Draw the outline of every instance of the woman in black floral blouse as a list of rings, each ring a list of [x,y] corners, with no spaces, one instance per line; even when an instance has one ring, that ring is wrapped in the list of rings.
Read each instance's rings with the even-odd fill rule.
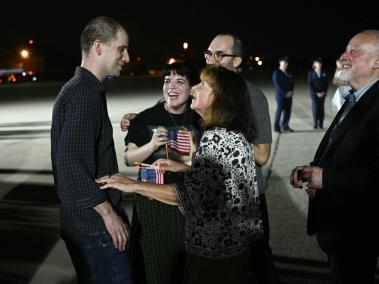
[[[161,169],[186,172],[184,182],[175,184],[158,185],[133,180],[118,174],[111,177],[103,177],[97,181],[102,184],[101,188],[116,188],[125,192],[134,192],[160,201],[165,203],[179,206],[186,218],[185,243],[187,255],[185,277],[186,283],[245,283],[248,269],[248,243],[262,237],[262,229],[261,218],[258,207],[259,203],[253,149],[251,145],[254,138],[254,129],[249,98],[244,80],[237,73],[221,68],[214,68],[206,67],[201,74],[201,83],[192,88],[193,97],[191,106],[202,118],[202,127],[203,133],[198,151],[194,155],[191,167],[169,160],[161,160],[156,163]]]

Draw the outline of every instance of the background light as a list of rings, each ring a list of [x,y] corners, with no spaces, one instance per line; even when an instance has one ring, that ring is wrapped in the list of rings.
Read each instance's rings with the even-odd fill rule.
[[[29,57],[30,55],[28,50],[26,49],[24,49],[20,51],[20,56],[24,59],[30,58]]]

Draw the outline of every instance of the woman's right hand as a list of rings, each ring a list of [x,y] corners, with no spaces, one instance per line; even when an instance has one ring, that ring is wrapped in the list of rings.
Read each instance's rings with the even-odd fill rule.
[[[154,129],[152,137],[150,142],[149,143],[154,153],[159,147],[160,147],[168,143],[168,131],[166,128],[162,127],[157,127],[159,128]]]
[[[100,189],[114,188],[124,192],[131,193],[132,193],[136,192],[137,188],[138,181],[128,178],[118,173],[119,174],[112,175],[111,177],[107,176],[102,177],[96,180],[97,183],[100,184]]]
[[[188,171],[189,167],[189,166],[183,163],[168,159],[159,159],[152,164],[157,167],[161,170],[165,172],[167,171],[170,172],[184,172]]]

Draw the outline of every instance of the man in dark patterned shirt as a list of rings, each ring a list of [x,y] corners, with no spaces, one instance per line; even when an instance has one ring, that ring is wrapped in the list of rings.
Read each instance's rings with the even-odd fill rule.
[[[53,113],[51,133],[51,155],[55,186],[60,202],[60,215],[61,235],[71,256],[80,283],[131,283],[131,279],[128,258],[125,249],[128,237],[127,218],[121,206],[121,195],[119,191],[112,189],[108,191],[101,190],[95,181],[96,178],[117,173],[118,169],[114,146],[112,125],[108,115],[105,94],[102,82],[108,76],[119,76],[123,65],[129,62],[130,58],[127,50],[129,38],[124,28],[115,20],[105,17],[99,17],[90,21],[82,32],[81,39],[82,60],[81,66],[76,68],[75,74],[62,88],[55,102]]]

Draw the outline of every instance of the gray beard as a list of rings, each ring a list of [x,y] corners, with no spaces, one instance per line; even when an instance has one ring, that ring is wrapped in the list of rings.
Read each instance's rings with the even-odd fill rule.
[[[350,82],[352,77],[351,72],[350,70],[340,70],[341,73],[339,75],[339,79],[348,83],[349,82]]]

